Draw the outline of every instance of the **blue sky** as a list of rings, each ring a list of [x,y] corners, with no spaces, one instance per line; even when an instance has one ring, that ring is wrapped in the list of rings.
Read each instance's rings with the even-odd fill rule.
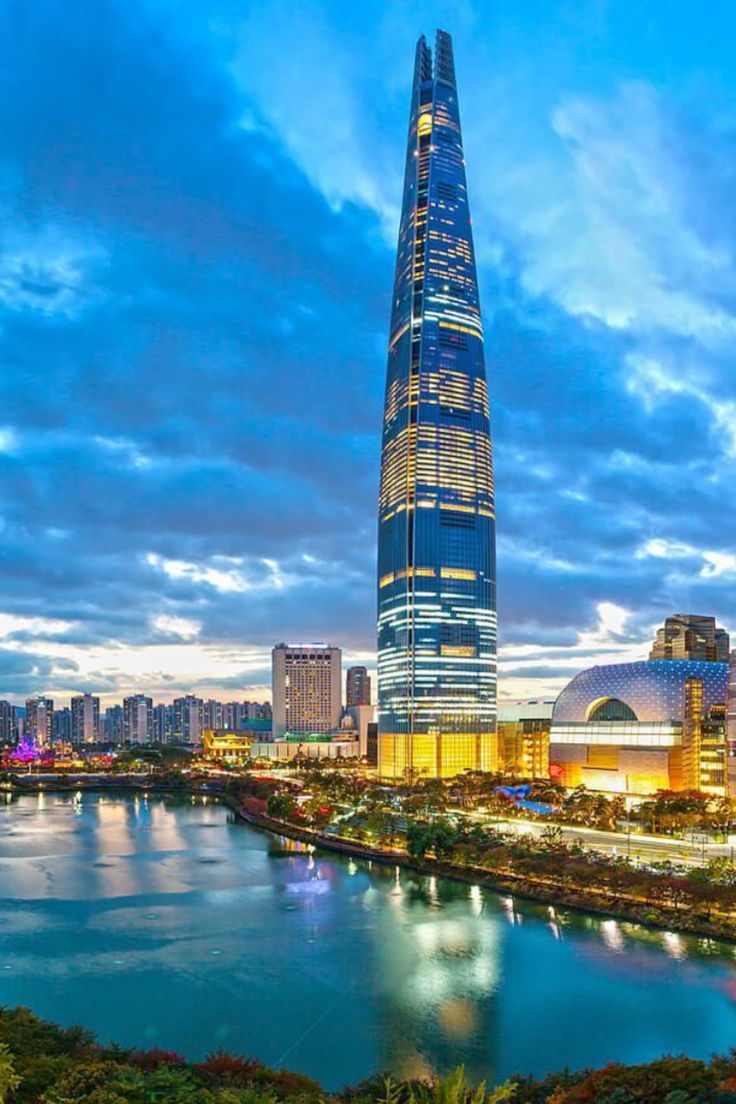
[[[497,485],[502,695],[549,693],[590,662],[641,656],[656,624],[673,611],[712,613],[736,631],[736,85],[733,78],[734,4],[674,1],[389,3],[100,0],[87,6],[39,0],[0,9],[0,548],[0,697],[91,689],[110,699],[136,687],[166,698],[186,689],[224,697],[260,696],[269,682],[269,647],[280,638],[331,639],[352,659],[371,662],[374,645],[375,514],[385,350],[413,52],[416,37],[443,25],[454,37],[487,340]]]

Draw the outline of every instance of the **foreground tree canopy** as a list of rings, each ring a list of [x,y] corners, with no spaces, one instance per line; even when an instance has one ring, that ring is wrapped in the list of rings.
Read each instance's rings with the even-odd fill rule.
[[[406,1104],[668,1104],[736,1104],[736,1050],[707,1062],[674,1056],[635,1066],[609,1065],[600,1070],[556,1073],[540,1079],[519,1075],[496,1087],[470,1084],[462,1067],[437,1081],[403,1082],[380,1076],[330,1095],[308,1077],[282,1070],[273,1070],[252,1059],[217,1052],[194,1064],[175,1053],[159,1049],[140,1051],[100,1045],[91,1033],[79,1027],[64,1028],[42,1021],[25,1008],[0,1008],[0,1104],[169,1104]]]

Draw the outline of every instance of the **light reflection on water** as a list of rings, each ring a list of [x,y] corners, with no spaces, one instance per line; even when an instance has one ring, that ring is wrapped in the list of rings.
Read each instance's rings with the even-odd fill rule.
[[[473,1077],[500,1079],[517,1070],[537,1071],[618,1060],[639,1061],[670,1051],[709,1054],[736,1042],[736,969],[733,946],[524,902],[469,886],[321,853],[238,826],[218,804],[76,793],[0,803],[0,1004],[23,1003],[60,1022],[80,1021],[127,1045],[161,1045],[196,1057],[220,1045],[303,1070],[333,1088],[384,1068],[409,1077],[443,1070],[463,1061]]]

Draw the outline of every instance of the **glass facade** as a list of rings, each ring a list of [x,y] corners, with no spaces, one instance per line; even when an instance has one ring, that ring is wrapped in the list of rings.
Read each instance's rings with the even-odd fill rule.
[[[686,713],[686,687],[689,680],[698,679],[703,685],[702,709],[707,710],[726,701],[729,673],[728,663],[701,661],[672,660],[653,660],[593,667],[575,676],[558,697],[553,714],[553,741],[555,726],[571,722],[576,723],[592,721],[594,716],[600,716],[601,707],[611,701],[624,704],[638,722],[684,721]]]
[[[415,773],[446,778],[466,768],[490,770],[495,767],[496,696],[495,527],[489,414],[480,310],[451,38],[439,31],[433,58],[423,36],[417,45],[388,353],[380,487],[378,561],[378,687],[379,773],[386,778],[401,778]]]
[[[659,789],[692,790],[724,796],[729,788],[729,761],[726,728],[727,701],[731,671],[728,663],[708,660],[664,659],[594,667],[577,675],[561,693],[555,705],[550,736],[550,771],[567,786],[582,784],[597,790],[643,795],[654,793]]]

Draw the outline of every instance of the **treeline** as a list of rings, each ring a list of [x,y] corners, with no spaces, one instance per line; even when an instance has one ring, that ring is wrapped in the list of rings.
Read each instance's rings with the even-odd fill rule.
[[[434,819],[410,822],[406,828],[406,849],[411,858],[430,856],[452,865],[514,875],[557,885],[562,889],[596,893],[614,903],[618,899],[636,899],[654,911],[662,907],[691,911],[708,921],[714,912],[726,914],[736,912],[736,867],[726,858],[715,858],[705,866],[693,868],[686,873],[674,872],[668,862],[639,865],[632,863],[624,856],[611,856],[565,841],[559,828],[549,827],[538,836],[509,834],[479,826],[469,828]]]
[[[494,1088],[469,1083],[462,1067],[437,1081],[398,1081],[380,1075],[331,1095],[312,1079],[287,1071],[270,1069],[258,1061],[218,1051],[199,1062],[189,1062],[175,1053],[163,1050],[131,1050],[99,1044],[91,1033],[79,1027],[62,1028],[39,1019],[26,1009],[0,1008],[0,1104],[237,1104],[502,1104],[736,1104],[736,1050],[707,1062],[674,1056],[635,1066],[609,1065],[600,1070],[565,1071],[540,1078],[519,1075]]]

